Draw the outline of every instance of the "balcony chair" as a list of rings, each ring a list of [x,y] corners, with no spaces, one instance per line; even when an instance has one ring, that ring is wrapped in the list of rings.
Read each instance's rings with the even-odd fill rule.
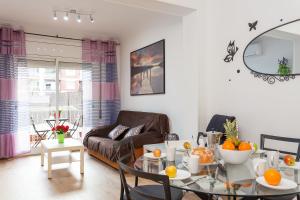
[[[32,117],[30,117],[31,123],[33,127],[34,131],[38,137],[36,141],[35,139],[35,142],[32,147],[36,147],[40,144],[41,140],[45,139],[47,135],[50,130],[37,130],[35,123]]]
[[[78,118],[79,119],[76,119],[72,127],[72,128],[69,129],[69,134],[71,138],[72,136],[72,139],[74,135],[78,129],[79,125],[80,125],[81,117],[80,115]]]

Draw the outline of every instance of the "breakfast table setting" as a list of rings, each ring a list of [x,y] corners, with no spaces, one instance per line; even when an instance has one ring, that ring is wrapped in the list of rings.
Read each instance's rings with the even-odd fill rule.
[[[149,173],[165,175],[169,176],[170,186],[185,191],[191,191],[203,199],[216,199],[220,197],[226,197],[229,199],[236,199],[241,197],[245,199],[264,199],[268,198],[283,199],[288,198],[292,199],[300,194],[300,179],[299,174],[300,166],[300,162],[296,162],[294,155],[282,155],[277,151],[268,151],[258,148],[258,145],[247,141],[240,140],[236,128],[235,122],[226,122],[226,141],[220,145],[218,139],[209,139],[207,145],[193,145],[193,141],[165,141],[165,147],[155,149],[151,152],[148,152],[131,163],[135,169]],[[215,136],[213,132],[207,135]]]

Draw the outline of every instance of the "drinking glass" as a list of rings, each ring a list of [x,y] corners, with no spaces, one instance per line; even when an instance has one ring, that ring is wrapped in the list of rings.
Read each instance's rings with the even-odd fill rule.
[[[279,166],[279,151],[268,151],[267,153],[267,157],[268,165],[269,167],[277,169]]]

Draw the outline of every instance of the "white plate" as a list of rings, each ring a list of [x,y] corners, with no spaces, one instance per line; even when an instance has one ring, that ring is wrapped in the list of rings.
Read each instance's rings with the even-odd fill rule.
[[[262,185],[268,188],[279,190],[286,190],[293,189],[297,187],[297,184],[295,182],[288,179],[282,178],[280,184],[277,186],[273,186],[268,184],[263,176],[256,178],[256,182],[257,182]]]
[[[161,159],[166,157],[166,153],[161,153],[161,156],[159,157],[155,157],[153,154],[153,152],[148,152],[150,153],[146,153],[145,152],[144,157],[152,159]]]
[[[280,167],[285,168],[297,169],[300,170],[300,162],[295,162],[295,165],[293,166],[289,166],[284,163],[284,161],[281,161],[280,166]]]
[[[177,169],[177,173],[175,178],[168,178],[171,180],[183,180],[191,177],[191,173],[185,170],[183,170]],[[163,171],[159,172],[159,174],[164,175],[166,175],[165,170],[161,170]]]

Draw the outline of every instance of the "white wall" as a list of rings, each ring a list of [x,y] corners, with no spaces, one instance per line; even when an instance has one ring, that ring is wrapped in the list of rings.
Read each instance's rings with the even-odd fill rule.
[[[198,110],[197,89],[197,61],[194,56],[189,56],[196,53],[197,44],[196,29],[194,27],[195,23],[189,23],[198,18],[192,15],[182,20],[179,18],[160,25],[155,25],[145,26],[144,30],[121,38],[121,91],[122,109],[165,113],[169,116],[171,125],[171,131],[179,134],[183,138],[189,138],[197,132]],[[165,51],[166,55],[165,60],[165,72],[166,94],[162,95],[130,96],[130,52],[157,41],[165,38]],[[192,18],[190,21],[188,18]]]
[[[300,86],[300,77],[286,82],[277,82],[273,85],[268,84],[261,79],[255,78],[244,65],[242,56],[244,48],[254,37],[267,30],[282,23],[290,21],[299,18],[299,13],[300,1],[296,0],[285,1],[279,0],[225,0],[207,0],[206,22],[198,25],[207,31],[207,36],[200,40],[206,50],[204,65],[199,65],[200,71],[204,70],[207,78],[202,82],[200,93],[199,103],[201,107],[199,115],[203,117],[205,122],[199,120],[200,129],[204,129],[212,115],[216,113],[222,114],[235,115],[238,119],[239,126],[242,133],[242,137],[249,140],[259,141],[259,134],[263,133],[270,134],[294,137],[300,137],[299,132],[300,94],[297,92]],[[233,63],[225,63],[223,60],[226,54],[226,48],[230,40],[235,40],[239,49]],[[248,23],[258,20],[257,30],[249,32]],[[241,70],[240,74],[236,73],[237,68]],[[279,22],[282,17],[284,22]]]

